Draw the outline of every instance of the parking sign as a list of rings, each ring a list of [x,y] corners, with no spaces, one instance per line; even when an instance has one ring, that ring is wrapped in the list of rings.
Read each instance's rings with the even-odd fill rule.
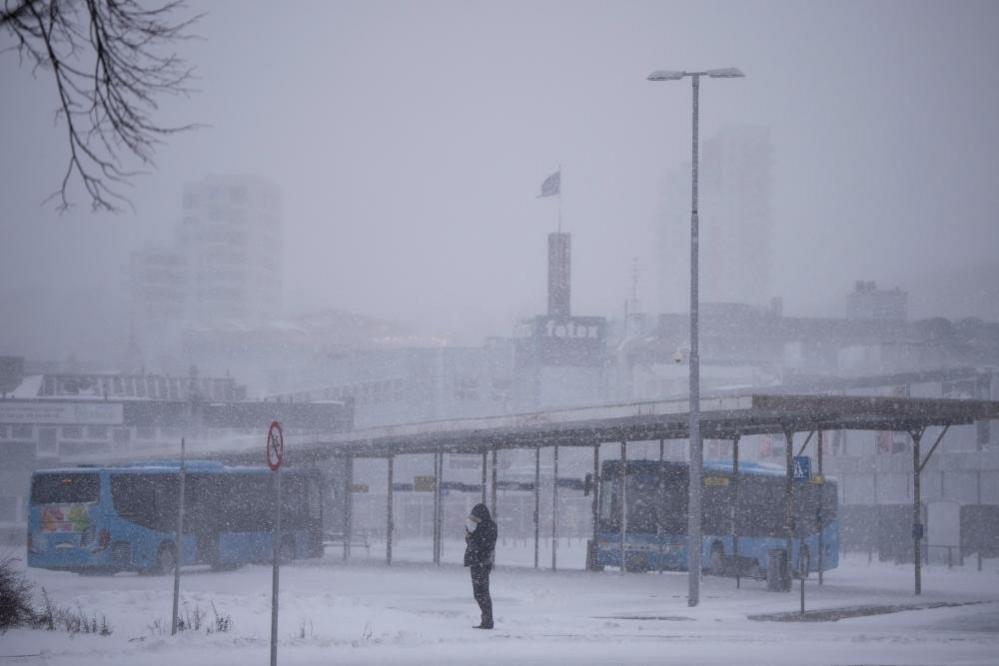
[[[797,481],[807,481],[811,479],[811,461],[809,456],[794,456],[792,460],[792,478]]]

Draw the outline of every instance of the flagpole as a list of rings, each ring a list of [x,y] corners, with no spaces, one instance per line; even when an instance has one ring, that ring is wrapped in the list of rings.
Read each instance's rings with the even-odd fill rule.
[[[558,208],[558,233],[562,233],[562,192],[563,188],[562,177],[562,165],[560,162],[558,170],[559,175]]]

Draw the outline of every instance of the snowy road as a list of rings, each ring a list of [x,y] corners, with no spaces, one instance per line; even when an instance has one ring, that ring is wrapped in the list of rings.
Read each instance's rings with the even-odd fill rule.
[[[849,618],[833,622],[753,621],[747,616],[798,610],[798,590],[788,594],[766,592],[762,583],[747,581],[739,591],[732,580],[704,577],[700,607],[686,607],[686,574],[634,574],[538,571],[502,566],[492,576],[497,629],[491,633],[471,630],[478,619],[466,570],[451,562],[439,567],[418,563],[344,565],[334,554],[322,561],[299,562],[282,568],[279,664],[433,664],[448,663],[521,664],[870,664],[999,664],[999,562],[988,562],[986,569],[930,567],[924,579],[924,594],[918,599],[911,594],[912,567],[867,562],[867,558],[846,558],[821,589],[809,580],[807,601],[809,609],[960,602],[964,605]],[[57,604],[107,619],[114,633],[104,636],[21,630],[0,636],[0,664],[126,664],[138,666],[192,664],[267,664],[269,655],[271,570],[261,565],[230,572],[186,571],[182,581],[182,616],[205,612],[205,624],[213,623],[212,603],[221,616],[231,615],[232,629],[224,633],[189,632],[168,636],[172,578],[126,575],[98,578],[28,569],[28,577]],[[523,561],[526,555],[510,553],[507,561]]]

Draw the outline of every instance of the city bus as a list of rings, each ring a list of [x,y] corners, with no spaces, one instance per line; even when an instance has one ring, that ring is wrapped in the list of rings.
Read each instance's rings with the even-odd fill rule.
[[[196,461],[185,464],[184,493],[184,529],[179,548],[176,542],[180,488],[180,463],[170,462],[101,467],[77,467],[36,471],[32,474],[28,526],[28,566],[86,573],[113,573],[123,571],[154,573],[171,571],[178,556],[181,564],[208,564],[218,569],[271,560],[276,503],[274,473],[265,468],[228,466],[218,462]],[[312,470],[282,470],[282,531],[279,544],[282,559],[322,556],[322,508],[320,475]]]
[[[689,467],[687,463],[639,460],[626,462],[626,481],[622,487],[621,461],[606,461],[602,464],[598,498],[598,522],[592,564],[597,568],[622,565],[622,489],[627,507],[624,535],[624,563],[627,570],[688,570],[688,495]],[[785,471],[780,467],[755,463],[740,463],[738,474],[734,476],[732,462],[705,461],[703,475],[701,560],[709,574],[767,578],[770,550],[787,551]],[[818,478],[793,482],[794,535],[787,564],[792,575],[835,568],[838,564],[839,538],[836,484],[834,480]]]

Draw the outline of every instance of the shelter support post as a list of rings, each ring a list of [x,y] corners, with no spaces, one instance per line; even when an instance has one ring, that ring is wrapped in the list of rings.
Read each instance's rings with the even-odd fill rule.
[[[444,538],[443,536],[446,494],[445,494],[443,485],[445,481],[444,472],[445,452],[441,451],[439,459],[439,474],[441,481],[439,492],[438,515],[438,564],[442,563]]]
[[[733,544],[732,550],[733,554],[733,564],[735,568],[735,573],[737,589],[741,587],[741,567],[739,557],[739,535],[737,515],[738,517],[739,491],[739,450],[740,436],[736,435],[733,439],[732,462],[733,460],[732,473],[732,497],[731,520],[731,529]]]
[[[620,456],[621,468],[619,477],[621,493],[620,510],[620,571],[622,575],[626,572],[626,543],[627,519],[627,441],[622,439],[620,447]]]
[[[485,504],[487,500],[487,452],[483,451],[482,455],[481,474],[481,503]]]
[[[785,532],[787,564],[789,573],[793,567],[792,545],[795,527],[794,522],[793,487],[793,447],[794,431],[786,426],[784,431],[786,440],[785,453],[785,463],[786,467],[785,480]]]
[[[824,539],[823,535],[824,527],[824,511],[825,481],[823,469],[823,464],[824,432],[819,429],[817,443],[817,472],[822,483],[819,489],[818,506],[816,519],[818,532],[818,556],[817,560],[818,572],[818,585],[823,586],[824,552]]]
[[[600,490],[599,473],[599,466],[600,444],[596,443],[593,448],[593,487],[592,491],[593,495],[591,508],[592,514],[592,540],[589,547],[590,559],[590,563],[593,568],[596,568],[596,561],[598,537],[599,513],[599,494]]]
[[[982,503],[981,468],[976,470],[976,504],[981,505]],[[977,569],[980,573],[982,570],[982,547],[980,542],[977,548]],[[963,542],[960,547],[962,554],[962,561],[963,559]]]
[[[662,574],[664,567],[664,558],[665,552],[663,521],[666,510],[665,490],[666,482],[666,477],[663,464],[664,460],[664,454],[665,440],[660,437],[659,444],[659,468],[656,475],[657,481],[658,496],[656,516],[657,530],[659,574]]]
[[[557,568],[557,537],[558,515],[558,460],[559,448],[556,443],[553,448],[553,502],[552,525],[552,569],[554,572]]]
[[[492,451],[491,502],[491,511],[493,520],[497,522],[497,488],[498,450],[494,447]]]
[[[390,455],[387,458],[387,513],[386,536],[386,562],[390,567],[392,563],[392,552],[394,523],[393,516],[394,456]]]
[[[434,530],[434,555],[433,560],[435,564],[440,565],[441,561],[442,545],[442,529],[441,522],[443,498],[442,488],[443,482],[443,453],[439,452],[435,454],[435,471],[433,524]]]
[[[353,476],[354,458],[351,456],[347,456],[345,464],[345,478],[344,525],[343,550],[343,561],[349,562],[351,554],[351,543],[353,527]]]
[[[433,474],[432,517],[432,562],[437,563],[437,540],[438,536],[436,523],[437,519],[438,489],[440,481],[438,474],[438,455],[435,451],[432,455],[433,465]]]
[[[914,574],[914,593],[920,596],[922,586],[921,582],[922,556],[921,543],[925,535],[925,527],[922,522],[921,507],[921,472],[949,429],[949,424],[941,432],[932,446],[925,459],[921,459],[920,444],[924,432],[924,428],[915,428],[909,432],[913,443],[913,516]]]
[[[914,595],[920,595],[922,586],[921,581],[921,573],[922,559],[921,544],[924,529],[921,519],[921,487],[920,480],[921,464],[920,445],[923,429],[915,429],[910,432],[913,445],[913,527],[912,531],[914,551]]]
[[[540,445],[535,450],[535,465],[534,488],[534,510],[533,514],[534,526],[534,569],[539,568],[540,516]]]

